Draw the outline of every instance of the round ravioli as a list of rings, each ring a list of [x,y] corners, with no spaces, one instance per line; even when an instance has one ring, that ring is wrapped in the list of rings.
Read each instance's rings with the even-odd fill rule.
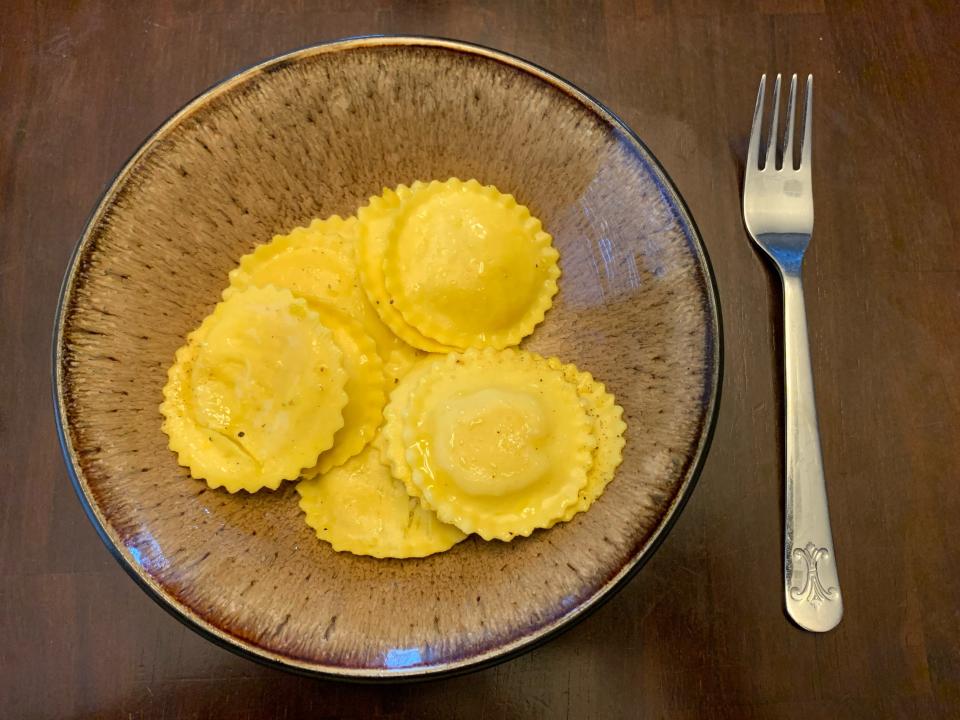
[[[269,287],[240,290],[218,305],[178,351],[174,365],[170,368],[161,409],[170,449],[177,453],[180,464],[189,467],[193,478],[204,479],[211,488],[225,487],[229,492],[276,489],[282,481],[296,478],[303,467],[315,464],[319,455],[332,446],[335,433],[343,426],[347,375],[342,366],[342,354],[330,331],[303,299],[293,297],[290,291]]]
[[[360,323],[345,314],[324,306],[319,306],[318,310],[321,320],[331,331],[335,342],[343,353],[343,366],[347,376],[345,388],[348,398],[347,404],[343,410],[344,426],[335,434],[333,446],[321,454],[316,464],[301,473],[308,478],[328,471],[361,452],[374,436],[382,420],[382,411],[386,400],[385,377],[382,363],[374,342],[364,331]]]
[[[547,363],[562,374],[565,380],[575,386],[585,410],[592,420],[596,443],[592,463],[587,475],[587,482],[578,495],[578,501],[566,509],[563,520],[568,521],[578,513],[586,511],[602,494],[613,477],[622,460],[622,452],[625,444],[624,435],[627,426],[622,419],[623,409],[617,405],[614,396],[607,392],[603,384],[597,381],[587,372],[581,372],[573,364],[564,364],[556,358],[550,358]]]
[[[370,446],[344,464],[319,477],[303,480],[296,486],[300,497],[300,507],[306,515],[306,523],[314,529],[319,538],[330,543],[336,551],[383,558],[401,558],[422,557],[447,550],[466,536],[456,527],[440,522],[436,514],[408,495],[402,483],[391,475],[388,467],[382,463],[376,448]]]
[[[403,436],[412,481],[426,505],[434,509],[441,520],[487,539],[511,540],[515,536],[528,536],[534,529],[550,527],[564,516],[566,510],[577,501],[579,491],[585,486],[595,444],[591,420],[581,404],[576,389],[542,358],[527,352],[487,350],[453,354],[431,367],[412,391]]]
[[[418,357],[418,351],[402,340],[384,324],[368,299],[360,283],[356,250],[358,227],[356,217],[343,218],[332,216],[324,220],[315,220],[306,228],[300,227],[263,245],[241,259],[239,266],[230,272],[230,285],[224,292],[225,298],[246,287],[272,285],[289,289],[297,296],[305,298],[313,307],[328,306],[348,314],[360,322],[365,333],[374,339],[388,376],[400,376]]]
[[[383,428],[378,437],[382,459],[390,468],[393,475],[403,483],[410,496],[419,497],[419,490],[412,482],[411,470],[406,458],[406,447],[403,436],[404,428],[410,412],[410,397],[430,369],[443,356],[431,355],[419,361],[402,377],[391,392],[388,403],[383,412],[384,420]]]
[[[357,258],[362,285],[370,302],[384,323],[400,338],[410,345],[425,351],[442,353],[455,351],[455,347],[447,345],[425,336],[406,322],[387,292],[384,277],[384,257],[390,234],[402,205],[402,198],[408,197],[411,190],[402,184],[396,191],[384,189],[382,196],[372,197],[368,205],[358,210],[359,232],[357,248]]]
[[[318,301],[344,304],[350,294],[355,268],[346,250],[349,246],[349,237],[356,234],[356,219],[333,216],[325,220],[314,220],[308,228],[298,227],[286,235],[274,237],[272,241],[258,246],[253,252],[242,257],[238,266],[229,273],[230,285],[224,292],[224,298],[247,287],[272,285],[287,288],[296,295],[314,302]]]
[[[509,194],[502,194],[494,187],[452,179],[446,182],[416,183],[409,189],[397,190],[402,205],[387,228],[383,260],[384,287],[405,321],[425,336],[456,348],[483,347],[503,348],[519,343],[543,318],[558,290],[558,254],[539,220]]]

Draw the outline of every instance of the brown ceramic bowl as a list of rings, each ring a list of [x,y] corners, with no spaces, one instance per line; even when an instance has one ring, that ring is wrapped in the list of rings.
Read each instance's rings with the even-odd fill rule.
[[[387,679],[430,676],[473,669],[530,648],[582,617],[631,577],[662,539],[692,489],[707,450],[719,397],[721,333],[715,285],[698,232],[671,181],[639,139],[603,106],[557,76],[509,55],[463,43],[419,38],[366,38],[309,48],[261,64],[222,83],[180,110],[141,147],[108,188],[79,243],[64,280],[55,335],[55,399],[63,452],[80,500],[107,546],[149,595],[204,636],[251,657],[291,669],[341,678]],[[168,449],[158,410],[165,374],[178,346],[216,303],[231,267],[257,244],[316,217],[352,213],[381,187],[453,176],[494,184],[530,207],[556,239],[563,271],[555,306],[524,347],[575,363],[605,382],[625,409],[628,445],[617,477],[593,508],[573,521],[508,544],[470,538],[448,552],[420,560],[378,560],[337,553],[316,538],[301,517],[292,482],[273,493],[229,495],[191,479]]]

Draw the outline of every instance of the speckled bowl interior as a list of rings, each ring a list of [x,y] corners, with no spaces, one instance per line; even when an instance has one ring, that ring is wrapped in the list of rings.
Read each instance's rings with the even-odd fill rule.
[[[105,541],[133,577],[158,601],[207,636],[259,659],[310,672],[358,678],[400,678],[458,671],[502,658],[542,640],[582,615],[629,577],[655,547],[690,491],[709,442],[719,386],[720,332],[715,290],[700,238],[669,179],[631,132],[599,105],[559,78],[513,57],[460,43],[408,38],[375,38],[318,46],[268,62],[224,82],[180,111],[142,146],[105,194],[69,267],[56,327],[55,390],[63,448],[80,498]],[[606,493],[590,511],[563,525],[508,544],[469,539],[446,553],[420,560],[378,560],[337,553],[316,538],[300,516],[293,485],[251,496],[209,490],[177,464],[160,429],[161,390],[176,348],[217,302],[228,272],[254,245],[317,217],[350,213],[385,186],[453,176],[494,184],[530,207],[556,239],[563,273],[555,306],[524,347],[578,364],[604,382],[624,408],[628,426],[624,463]]]

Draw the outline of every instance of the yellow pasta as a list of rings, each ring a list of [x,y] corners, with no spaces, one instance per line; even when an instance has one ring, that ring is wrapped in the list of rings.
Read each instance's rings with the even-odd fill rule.
[[[560,272],[554,241],[528,209],[494,187],[453,179],[385,189],[352,217],[316,220],[253,249],[231,273],[222,300],[177,352],[162,394],[163,429],[180,464],[212,488],[252,492],[298,478],[299,505],[309,526],[336,551],[381,558],[415,558],[446,551],[470,534],[508,542],[587,511],[612,481],[625,447],[623,412],[604,385],[571,364],[510,348],[534,331],[552,305]]]
[[[300,481],[297,486],[301,508],[306,516],[306,521],[321,540],[329,542],[336,551],[383,558],[403,558],[422,557],[447,550],[466,537],[455,527],[440,522],[435,514],[407,494],[402,483],[391,476],[388,467],[382,463],[375,447],[368,446],[365,450],[342,465],[319,477]]]
[[[242,258],[238,267],[230,273],[230,286],[224,291],[224,297],[249,286],[273,285],[291,290],[295,295],[305,298],[314,307],[327,306],[348,314],[360,322],[364,330],[375,342],[389,377],[400,376],[418,358],[418,352],[384,325],[360,284],[356,252],[358,229],[356,218],[333,216],[324,220],[315,220],[306,228],[300,227],[261,246]]]
[[[425,336],[407,323],[395,307],[386,290],[383,272],[383,261],[390,230],[401,207],[402,200],[411,190],[402,184],[397,191],[385,189],[382,196],[372,197],[368,205],[358,210],[359,230],[357,257],[362,285],[370,301],[384,323],[399,337],[412,346],[430,352],[449,352],[456,349]]]
[[[387,294],[408,325],[440,343],[462,349],[492,347],[499,349],[519,343],[544,317],[556,292],[560,272],[552,239],[526,207],[518,204],[512,195],[500,193],[495,187],[452,179],[446,182],[416,183],[409,189],[399,188],[400,209],[383,228],[383,277]]]
[[[267,286],[237,292],[218,305],[180,349],[169,372],[161,410],[170,447],[195,478],[204,479],[211,488],[224,487],[230,492],[276,489],[282,481],[296,478],[303,467],[315,464],[320,453],[331,447],[335,433],[342,427],[347,376],[342,367],[342,353],[316,312],[288,291]]]
[[[333,216],[325,220],[315,220],[307,227],[297,227],[287,235],[275,236],[271,242],[257,246],[253,252],[242,257],[239,264],[229,275],[230,285],[224,292],[224,298],[247,287],[271,285],[287,288],[296,295],[314,302],[343,304],[351,292],[351,280],[354,273],[351,260],[345,249],[349,247],[349,238],[356,234],[356,219]]]
[[[373,437],[382,419],[382,412],[386,398],[383,366],[374,342],[363,330],[359,322],[344,314],[322,305],[318,310],[321,320],[331,330],[334,340],[343,354],[343,366],[347,376],[345,391],[349,399],[343,411],[344,425],[335,433],[333,446],[320,455],[316,465],[303,471],[304,476],[313,477],[343,463],[351,457],[360,453]]]
[[[566,381],[575,386],[585,409],[592,421],[597,442],[593,455],[593,461],[587,475],[587,483],[579,492],[578,501],[566,509],[563,521],[570,521],[577,513],[586,511],[603,493],[621,462],[626,426],[622,419],[623,409],[616,404],[614,396],[607,392],[603,384],[594,380],[590,373],[579,371],[573,364],[564,364],[556,358],[550,358],[548,362],[550,366],[561,373]]]
[[[575,502],[586,483],[595,445],[592,424],[579,399],[576,389],[542,358],[527,352],[489,350],[452,354],[430,368],[410,394],[408,419],[404,421],[403,436],[412,481],[424,503],[435,510],[440,519],[470,533],[506,541],[555,524]]]
[[[378,436],[381,441],[381,452],[383,461],[389,466],[393,475],[403,483],[408,493],[414,497],[419,497],[419,491],[412,481],[411,471],[406,458],[406,448],[403,437],[403,429],[410,412],[410,397],[430,368],[443,356],[431,355],[419,361],[399,382],[390,393],[389,402],[384,410],[384,424],[382,432]]]

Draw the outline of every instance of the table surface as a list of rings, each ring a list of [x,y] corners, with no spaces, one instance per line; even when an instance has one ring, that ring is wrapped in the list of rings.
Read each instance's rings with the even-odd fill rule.
[[[468,6],[420,1],[134,3],[7,0],[0,18],[0,463],[0,703],[6,717],[238,718],[285,717],[615,718],[620,716],[685,718],[960,717],[960,267],[960,192],[958,186],[960,110],[954,70],[960,58],[960,13],[955,3],[794,0],[583,2],[494,2]],[[716,271],[724,315],[726,356],[722,406],[710,456],[693,497],[659,552],[622,592],[587,620],[540,649],[481,673],[413,686],[361,686],[314,680],[265,668],[214,646],[176,622],[134,585],[102,546],[70,487],[56,441],[50,396],[49,345],[58,287],[71,250],[106,183],[147,134],[196,93],[245,66],[290,49],[338,37],[371,33],[427,34],[459,38],[507,50],[556,71],[606,102],[640,134],[672,175],[698,221]],[[825,463],[846,615],[837,631],[817,637],[788,624],[781,598],[782,425],[779,287],[741,228],[738,188],[757,83],[761,72],[814,72],[817,82],[815,176],[817,228],[804,273]]]

